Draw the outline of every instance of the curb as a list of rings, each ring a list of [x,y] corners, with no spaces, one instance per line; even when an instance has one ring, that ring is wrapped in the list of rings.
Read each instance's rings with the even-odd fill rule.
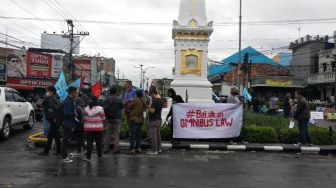
[[[260,145],[254,144],[238,145],[216,144],[185,144],[183,143],[174,145],[170,143],[162,143],[161,146],[164,149],[174,149],[197,150],[210,150],[215,151],[213,150],[226,151],[250,151],[271,152],[275,152],[298,153],[305,153],[328,154],[336,154],[336,147],[334,146],[321,146],[307,147],[303,146],[301,147],[293,145]],[[120,147],[129,147],[131,143],[125,142],[120,142]],[[150,148],[150,144],[148,143],[142,143],[142,148]]]

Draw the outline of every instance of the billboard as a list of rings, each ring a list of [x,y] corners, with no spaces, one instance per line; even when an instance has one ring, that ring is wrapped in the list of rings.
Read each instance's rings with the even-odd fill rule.
[[[52,56],[49,54],[38,53],[32,52],[28,52],[27,55],[27,77],[50,77],[51,73],[51,66]]]
[[[74,60],[75,64],[75,73],[76,77],[85,78],[87,80],[91,80],[91,59],[76,59]]]
[[[26,53],[26,52],[22,50],[18,50],[8,49],[7,52],[6,63],[7,61],[7,75],[8,77],[19,78],[25,78],[27,75]]]
[[[61,34],[52,34],[42,33],[41,36],[41,48],[58,50],[62,50],[67,53],[69,53],[70,49],[70,41],[69,37],[67,37]],[[75,47],[73,51],[73,54],[79,54],[80,52],[80,37],[78,36],[74,36],[73,47]]]
[[[32,79],[26,79],[28,78],[23,79],[19,78],[9,78],[6,83],[6,86],[9,87],[14,88],[20,90],[34,90],[34,88],[46,88],[47,86],[54,85],[56,81],[52,80]]]

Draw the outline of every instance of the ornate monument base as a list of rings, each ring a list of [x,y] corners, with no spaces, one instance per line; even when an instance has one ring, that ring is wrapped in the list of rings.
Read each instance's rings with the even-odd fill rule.
[[[199,103],[197,104],[204,103],[215,103],[212,99],[212,84],[207,80],[184,79],[176,79],[171,83],[171,87],[175,90],[177,94],[181,95],[182,98],[189,103]],[[187,101],[186,97],[187,98],[189,99]]]

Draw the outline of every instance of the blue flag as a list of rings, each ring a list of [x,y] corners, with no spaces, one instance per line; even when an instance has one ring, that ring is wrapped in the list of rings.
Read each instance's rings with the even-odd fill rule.
[[[252,97],[249,92],[248,92],[246,88],[244,88],[243,93],[244,98],[248,101],[251,102],[252,102]]]
[[[76,88],[79,89],[81,84],[81,79],[80,78],[74,81],[74,82],[69,85],[69,88],[71,86]]]
[[[66,98],[68,95],[67,88],[68,90],[68,88],[65,77],[63,70],[62,70],[59,76],[57,81],[54,86],[58,95],[60,98],[61,102],[63,102]]]

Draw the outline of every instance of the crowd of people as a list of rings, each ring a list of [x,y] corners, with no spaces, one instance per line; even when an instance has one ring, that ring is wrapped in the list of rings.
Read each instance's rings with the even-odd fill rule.
[[[300,134],[300,142],[295,145],[299,146],[307,144],[311,147],[313,144],[309,133],[308,126],[310,119],[310,108],[308,102],[305,97],[302,90],[297,90],[295,93],[295,100],[291,99],[291,94],[287,94],[284,103],[284,107],[283,111],[285,117],[290,118],[292,121],[297,120]],[[239,89],[236,87],[232,87],[230,93],[227,99],[227,103],[240,104],[244,104],[239,98]],[[279,110],[279,100],[276,95],[273,95],[270,100],[270,109],[265,111],[270,115],[276,115]],[[251,108],[253,112],[259,113],[265,106],[265,104],[261,104],[256,97],[251,104]]]
[[[127,81],[125,86],[126,90],[122,96],[116,87],[111,87],[108,92],[105,91],[100,97],[90,96],[81,92],[79,93],[77,88],[70,86],[67,91],[69,96],[61,103],[58,97],[56,90],[52,85],[47,88],[46,96],[43,101],[43,108],[46,121],[50,126],[47,136],[48,140],[43,151],[39,154],[48,156],[54,141],[56,148],[55,155],[61,155],[62,163],[69,163],[73,162],[72,158],[82,156],[84,161],[90,162],[94,143],[96,148],[98,158],[102,158],[103,154],[109,154],[111,146],[110,141],[113,136],[113,146],[112,151],[114,155],[120,153],[119,146],[119,142],[122,114],[125,113],[126,117],[126,122],[129,131],[130,143],[129,154],[141,153],[141,130],[145,122],[144,112],[148,112],[149,122],[148,134],[152,148],[146,153],[152,155],[158,155],[161,151],[161,141],[160,128],[162,124],[162,109],[167,106],[167,100],[162,98],[153,84],[146,96],[143,90],[133,88],[131,81]],[[69,146],[71,139],[75,141],[76,148],[75,152],[68,153]],[[85,136],[87,142],[83,141]]]

